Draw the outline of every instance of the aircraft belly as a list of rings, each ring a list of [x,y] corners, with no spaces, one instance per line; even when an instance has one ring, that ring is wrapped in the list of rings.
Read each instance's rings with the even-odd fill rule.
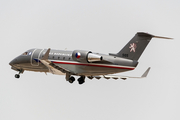
[[[41,64],[36,66],[32,66],[32,65],[28,63],[23,63],[25,64],[16,64],[12,66],[18,69],[21,69],[29,71],[42,72],[49,72],[49,71],[46,66],[42,65]]]
[[[128,69],[111,68],[105,67],[90,66],[86,65],[78,65],[62,64],[56,64],[56,65],[68,70],[72,72],[73,74],[78,75],[103,75],[116,73],[128,71]]]

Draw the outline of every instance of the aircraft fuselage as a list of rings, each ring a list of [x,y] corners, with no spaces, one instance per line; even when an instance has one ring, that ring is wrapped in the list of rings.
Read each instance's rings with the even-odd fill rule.
[[[75,72],[71,72],[75,75],[82,75],[86,76],[97,75],[103,75],[116,73],[123,72],[127,71],[132,70],[137,66],[138,62],[135,61],[122,58],[96,53],[94,53],[98,55],[103,57],[101,61],[91,62],[81,62],[73,60],[72,53],[73,55],[73,51],[57,50],[51,50],[49,54],[48,60],[50,61],[56,65],[64,68],[70,70],[68,71],[73,71]],[[30,49],[21,55],[12,60],[10,63],[13,69],[18,71],[21,70],[33,71],[38,72],[49,72],[49,70],[45,65],[41,63],[40,59],[43,57],[47,50],[48,49]]]

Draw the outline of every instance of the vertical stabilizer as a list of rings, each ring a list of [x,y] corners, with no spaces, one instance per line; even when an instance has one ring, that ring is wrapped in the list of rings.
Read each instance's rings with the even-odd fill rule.
[[[134,60],[138,60],[145,49],[149,43],[150,41],[153,37],[167,39],[171,39],[171,38],[156,36],[146,33],[142,32],[138,32],[124,47],[123,49],[116,54],[109,54],[111,55],[120,57],[129,59]]]

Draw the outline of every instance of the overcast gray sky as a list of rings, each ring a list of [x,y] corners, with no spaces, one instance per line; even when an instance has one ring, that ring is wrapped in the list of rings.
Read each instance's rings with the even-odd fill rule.
[[[0,120],[111,120],[171,120],[180,120],[180,78],[179,73],[180,59],[179,55],[180,47],[180,0],[138,0],[134,1],[124,0],[30,0],[0,0],[0,38],[1,42],[0,47],[1,52],[0,105]],[[139,60],[139,66],[132,72],[121,73],[120,75],[140,76],[148,67],[152,67],[147,79],[142,79],[114,80],[96,79],[92,80],[86,79],[86,84],[80,85],[76,82],[71,84],[65,81],[65,76],[60,76],[49,74],[31,72],[25,71],[19,80],[15,79],[14,76],[17,72],[12,70],[8,63],[14,58],[25,51],[32,48],[40,48],[65,49],[72,50],[76,49],[89,50],[106,54],[118,52],[137,32],[147,32],[156,35],[165,36],[174,38],[174,40],[153,39]]]

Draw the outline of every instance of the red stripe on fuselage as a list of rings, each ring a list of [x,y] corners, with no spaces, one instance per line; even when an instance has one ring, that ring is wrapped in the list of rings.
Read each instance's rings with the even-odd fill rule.
[[[102,65],[98,64],[92,64],[88,63],[90,64],[80,63],[76,63],[66,62],[52,61],[54,63],[59,64],[63,64],[76,65],[90,66],[98,67],[102,67],[111,68],[124,69],[133,70],[136,68],[130,67],[116,66],[110,65],[104,65],[100,64]]]

